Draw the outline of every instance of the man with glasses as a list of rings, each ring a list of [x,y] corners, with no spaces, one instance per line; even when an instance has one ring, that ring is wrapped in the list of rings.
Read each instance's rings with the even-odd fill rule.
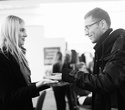
[[[91,74],[84,71],[77,71],[66,69],[63,70],[62,75],[62,80],[73,84],[79,87],[80,88],[88,90],[92,92],[92,109],[95,110],[125,110],[125,30],[123,29],[118,29],[113,31],[113,29],[109,27],[111,26],[111,22],[109,14],[104,10],[100,8],[94,8],[86,14],[84,18],[85,22],[85,33],[95,45],[94,47],[95,51],[94,64],[93,71]]]

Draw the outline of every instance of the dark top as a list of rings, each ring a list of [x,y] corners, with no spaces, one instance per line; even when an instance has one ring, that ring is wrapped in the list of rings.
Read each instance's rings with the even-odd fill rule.
[[[59,63],[55,63],[53,66],[52,72],[55,73],[61,73],[62,71],[61,67],[63,66]]]
[[[72,66],[71,68],[70,63],[64,63],[62,67],[62,70],[66,68],[68,69],[72,69]]]
[[[9,53],[7,53],[4,55],[0,50],[0,110],[33,110],[32,99],[34,97],[38,96],[39,94],[39,90],[37,90],[36,85],[33,83],[32,83],[28,86],[25,80],[23,75],[22,74],[19,66],[17,62],[13,56]]]

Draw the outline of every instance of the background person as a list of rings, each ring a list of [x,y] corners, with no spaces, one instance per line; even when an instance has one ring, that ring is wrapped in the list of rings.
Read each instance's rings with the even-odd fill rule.
[[[71,84],[69,86],[71,98],[71,105],[73,106],[73,110],[79,110],[78,103],[77,95],[76,91],[79,92],[79,88],[78,88],[75,86]],[[78,70],[77,64],[79,63],[79,59],[78,54],[76,50],[72,49],[71,51],[71,55],[70,68],[73,70]]]
[[[91,69],[93,66],[92,64],[94,63],[92,61],[93,57],[90,57],[86,56],[86,53],[84,53],[80,55],[82,56],[79,57],[80,60],[78,66],[79,69],[77,70],[82,71],[90,74],[94,71]],[[92,101],[91,92],[87,90],[83,89],[82,89],[80,90],[79,90],[77,94],[79,105],[79,106],[83,106],[90,109],[92,104],[91,103]],[[88,59],[90,60],[87,60]]]
[[[64,85],[66,84],[62,85],[53,86],[53,89],[56,102],[57,110],[66,110],[66,98],[67,96],[69,106],[69,110],[73,110],[74,108],[73,101],[72,101],[70,85],[68,84]],[[72,69],[71,64],[70,66],[71,62],[71,55],[68,53],[66,53],[64,58],[64,62],[62,61],[63,57],[61,52],[57,52],[56,57],[55,55],[55,59],[52,69],[53,74],[54,73],[58,73],[56,74],[61,73],[62,73],[62,69],[67,68],[68,68]]]
[[[92,109],[95,110],[110,110],[112,109],[125,110],[125,105],[124,107],[125,101],[125,93],[124,95],[125,89],[125,30],[123,29],[118,29],[114,31],[110,28],[111,22],[109,14],[104,10],[100,8],[94,8],[86,14],[84,18],[85,22],[85,32],[92,42],[97,44],[94,46],[95,52],[94,62],[94,66],[92,74],[89,74],[85,72],[81,71],[77,71],[66,69],[62,72],[62,80],[73,84],[79,87],[80,88],[88,90],[92,92]]]
[[[53,89],[56,103],[57,109],[58,110],[66,110],[66,106],[65,95],[65,86],[53,86]],[[55,57],[52,69],[52,73],[56,73],[59,74],[57,73],[62,73],[62,68],[63,62],[62,61],[63,57],[61,52],[59,51],[58,51],[55,56]]]
[[[63,63],[62,59],[63,61],[63,56],[61,52],[59,51],[58,51],[55,56],[53,65],[52,70],[53,73],[61,73],[62,71],[62,67]]]

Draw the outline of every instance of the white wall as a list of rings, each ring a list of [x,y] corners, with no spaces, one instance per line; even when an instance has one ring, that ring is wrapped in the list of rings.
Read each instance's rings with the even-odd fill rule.
[[[29,62],[29,64],[31,71],[32,75],[31,76],[32,81],[37,81],[41,79],[42,79],[44,70],[44,66],[43,53],[44,36],[44,27],[42,26],[28,26],[30,27],[25,27],[27,28],[27,32],[28,36],[26,39],[25,44],[25,48],[26,46],[27,51],[26,55]]]
[[[51,66],[53,65],[44,65],[44,53],[43,49],[46,47],[60,47],[60,50],[63,54],[65,51],[65,39],[63,38],[44,38],[44,26],[28,26],[26,27],[27,31],[28,37],[27,37],[25,42],[25,46],[27,50],[27,51],[26,55],[29,62],[29,65],[31,69],[32,74],[31,77],[32,81],[37,81],[42,79],[44,74],[45,74],[46,69],[51,69]]]
[[[46,48],[49,47],[47,48],[54,47],[60,47],[60,51],[61,51],[63,55],[63,57],[66,49],[66,43],[64,38],[45,38],[44,41],[44,46],[42,46]],[[52,71],[52,65],[44,65],[44,73],[45,73],[48,71],[50,74]],[[43,74],[45,75],[47,74]],[[53,56],[53,58],[54,58],[54,57]],[[52,63],[53,63],[53,62],[52,61]]]

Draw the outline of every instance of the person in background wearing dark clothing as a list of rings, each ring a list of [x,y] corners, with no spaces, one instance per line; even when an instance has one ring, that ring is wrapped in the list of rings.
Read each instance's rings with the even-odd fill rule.
[[[71,84],[70,85],[70,92],[71,98],[73,109],[74,110],[79,110],[78,103],[77,95],[76,91],[79,92],[79,88],[78,88],[75,86]],[[78,52],[77,54],[76,50],[72,49],[71,52],[71,57],[70,66],[72,70],[78,70],[78,69],[77,65],[79,61]]]
[[[79,61],[82,62],[86,63],[86,57],[84,53],[83,52],[79,58]]]
[[[62,63],[63,65],[62,58],[62,54],[59,50],[56,54],[54,61],[53,67],[52,70],[53,73],[61,73],[62,71]]]
[[[73,110],[77,109],[73,107],[76,106],[73,92],[71,91],[74,89],[70,89],[73,87],[71,86],[73,85],[69,84],[65,86],[65,93],[67,97],[69,106],[69,110]],[[75,65],[71,65],[71,60],[73,62],[74,57],[72,57],[73,53],[72,55],[72,51],[70,51],[65,54],[64,62],[62,68],[62,70],[66,68],[71,69],[73,69],[73,66],[75,70]],[[76,51],[75,50],[75,52],[76,52]]]
[[[78,66],[81,66],[82,67],[78,69],[81,70],[85,68],[86,68],[89,73],[92,73],[93,69],[93,58],[94,60],[92,53],[88,52],[86,52],[82,54],[81,55],[79,59],[80,59]],[[80,64],[81,64],[82,65],[80,65]]]
[[[92,74],[89,74],[85,72],[81,71],[72,70],[68,69],[64,69],[62,73],[62,80],[66,82],[72,83],[72,84],[77,86],[80,88],[88,90],[92,92],[92,110],[114,110],[112,109],[121,110],[125,110],[125,30],[123,29],[117,29],[113,31],[113,29],[109,27],[111,26],[111,22],[109,14],[104,10],[100,8],[94,8],[86,14],[84,18],[85,22],[85,34],[91,39],[92,43],[96,43],[95,47],[94,45],[95,53],[94,62],[94,66]]]
[[[1,29],[0,44],[0,110],[33,110],[32,98],[33,98],[39,95],[39,91],[49,88],[49,85],[45,85],[45,83],[49,83],[54,81],[48,80],[42,80],[35,83],[31,83],[31,81],[30,77],[31,73],[29,68],[27,58],[26,60],[25,53],[26,49],[23,47],[26,36],[27,37],[24,20],[16,16],[12,15],[11,15],[7,17]]]
[[[85,107],[86,105],[86,108],[91,108],[91,104],[92,106],[91,102],[92,102],[91,92],[87,90],[83,89],[79,90],[80,91],[76,94],[78,94],[77,98],[78,97],[79,106],[84,106]],[[92,61],[93,58],[91,56],[91,60],[90,57],[86,56],[86,53],[85,53],[81,54],[81,56],[79,58],[80,60],[78,65],[79,71],[84,71],[84,73],[86,68],[86,72],[90,74],[92,73],[91,67],[92,69],[93,65],[90,63],[94,63]],[[90,60],[87,60],[88,59]]]
[[[65,55],[64,62],[62,66],[62,70],[65,68],[72,69],[70,65],[71,60],[71,56],[70,53],[67,52]]]
[[[69,84],[67,84],[65,85],[53,86],[53,89],[56,102],[57,108],[57,110],[66,110],[66,98],[67,96],[69,106],[69,110],[73,110],[73,106],[70,93]],[[58,73],[56,74],[61,73],[62,73],[62,69],[65,68],[71,68],[70,65],[69,61],[70,63],[70,56],[67,52],[64,59],[64,63],[62,60],[63,57],[61,52],[57,52],[55,57],[55,61],[54,61],[55,63],[53,64],[52,71],[54,73]]]
[[[68,52],[66,54],[62,68],[62,70],[66,68],[69,69],[76,70],[77,69],[77,65],[76,67],[78,60],[77,52],[76,51],[72,49],[73,50],[71,50]],[[77,110],[78,109],[77,104],[77,97],[74,90],[74,86],[72,84],[68,84],[67,86],[66,84],[66,88],[65,92],[66,90],[66,95],[68,99],[69,107],[70,110]]]
[[[80,56],[80,58],[79,58],[79,63],[77,64],[77,67],[79,71],[86,71],[84,69],[87,68],[87,71],[89,71],[90,69],[87,67],[87,64],[88,62],[86,61],[86,56],[83,54]],[[87,63],[86,62],[87,62]]]
[[[77,66],[76,66],[79,60],[78,55],[76,51],[77,50],[72,49],[71,52],[71,60],[70,65],[73,70],[77,70],[78,69]]]
[[[65,86],[53,86],[53,89],[56,103],[57,109],[58,110],[66,110],[65,94]],[[62,73],[62,64],[63,66],[62,61],[62,54],[60,51],[56,53],[53,65],[52,69],[52,73],[58,73],[56,74],[61,73]]]

